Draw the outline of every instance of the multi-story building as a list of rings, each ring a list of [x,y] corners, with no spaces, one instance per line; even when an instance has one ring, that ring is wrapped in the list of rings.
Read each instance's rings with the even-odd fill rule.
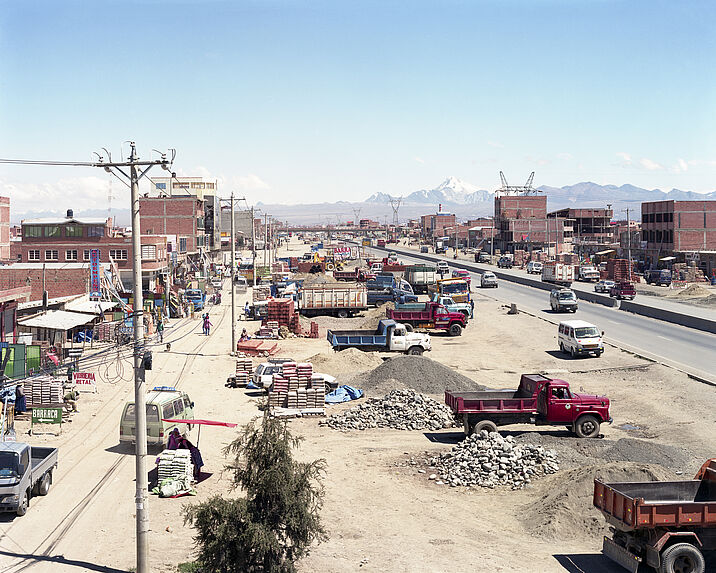
[[[552,212],[549,216],[566,219],[573,222],[573,242],[575,249],[581,254],[593,254],[603,250],[607,247],[613,247],[617,241],[611,225],[611,220],[613,216],[613,210],[608,208],[567,208]]]
[[[0,197],[0,261],[8,261],[10,257],[10,198],[6,197]]]
[[[495,197],[495,224],[498,230],[495,239],[495,247],[503,252],[513,252],[518,249],[530,252],[534,250],[546,250],[552,254],[571,253],[573,228],[571,220],[547,214],[547,197],[539,195],[504,195]]]
[[[68,210],[66,218],[57,217],[25,220],[21,221],[22,233],[22,241],[11,243],[11,257],[14,262],[35,264],[39,267],[51,268],[66,265],[88,268],[91,250],[98,249],[100,263],[108,263],[121,281],[126,290],[132,290],[132,241],[130,235],[123,234],[111,227],[110,219],[94,218],[74,218],[72,210]],[[164,281],[160,277],[167,273],[167,240],[166,236],[150,235],[142,235],[142,276],[144,287],[154,291],[157,281]]]
[[[641,239],[644,251],[645,264],[649,267],[657,267],[661,259],[672,256],[679,262],[693,262],[709,276],[716,270],[716,201],[668,201],[643,202],[641,206],[641,222],[642,228]]]
[[[439,212],[434,214],[422,215],[420,218],[420,226],[423,237],[429,240],[435,237],[440,237],[445,235],[445,229],[455,227],[456,223],[456,218],[455,214],[451,214]]]

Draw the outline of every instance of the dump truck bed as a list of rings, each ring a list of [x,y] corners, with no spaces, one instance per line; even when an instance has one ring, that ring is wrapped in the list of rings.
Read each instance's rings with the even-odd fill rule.
[[[700,473],[701,479],[681,481],[632,483],[628,482],[607,484],[595,479],[593,505],[602,512],[608,522],[623,531],[671,527],[679,528],[716,527],[716,460],[711,460],[710,465],[705,464]]]
[[[491,412],[514,413],[536,412],[537,404],[536,396],[527,393],[521,390],[493,391],[445,392],[445,403],[457,414]]]

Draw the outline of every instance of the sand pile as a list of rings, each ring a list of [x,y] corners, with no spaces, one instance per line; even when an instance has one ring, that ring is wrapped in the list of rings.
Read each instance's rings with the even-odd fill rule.
[[[339,353],[335,352],[320,353],[310,357],[305,361],[312,363],[315,371],[330,374],[338,378],[351,377],[362,372],[370,371],[383,362],[381,358],[374,353],[364,352],[353,348],[349,348]],[[343,379],[339,382],[343,383]]]
[[[372,370],[358,375],[351,379],[350,384],[374,394],[390,390],[394,388],[408,388],[423,393],[436,395],[441,394],[447,389],[458,391],[483,390],[485,387],[445,366],[424,356],[398,355],[387,360]]]
[[[705,288],[698,284],[691,284],[687,287],[679,290],[675,292],[672,296],[676,298],[690,298],[707,297],[713,293],[709,289]]]
[[[539,491],[544,492],[534,501],[524,506],[521,512],[524,525],[532,535],[563,540],[568,539],[586,537],[597,539],[599,535],[608,533],[608,527],[601,513],[592,506],[593,488],[593,479],[598,478],[608,483],[671,480],[679,478],[660,466],[646,464],[615,462],[615,463],[592,465],[561,472],[553,476],[549,476],[539,482]]]
[[[377,329],[379,321],[387,318],[386,313],[389,308],[393,310],[395,306],[393,302],[388,302],[376,308],[370,308],[366,311],[364,311],[361,321],[357,323],[356,329],[363,330],[373,330]]]

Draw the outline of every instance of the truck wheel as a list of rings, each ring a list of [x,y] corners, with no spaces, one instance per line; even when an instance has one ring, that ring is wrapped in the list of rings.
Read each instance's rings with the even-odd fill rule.
[[[462,332],[462,326],[456,323],[450,326],[449,331],[450,336],[460,336]]]
[[[338,310],[337,317],[343,319],[348,318],[348,311],[344,309]]]
[[[594,415],[584,415],[578,419],[575,425],[575,434],[580,438],[592,438],[598,436],[600,428],[600,422]]]
[[[18,516],[24,516],[26,513],[29,505],[28,496],[27,492],[25,492],[21,501],[17,508],[16,513]]]
[[[47,472],[43,477],[39,485],[38,490],[38,495],[44,496],[48,493],[51,483],[51,472]]]
[[[705,573],[705,560],[698,548],[688,543],[679,543],[669,547],[662,553],[661,560],[661,565],[659,569],[659,573]]]
[[[423,350],[421,347],[417,346],[413,346],[408,349],[407,354],[409,355],[413,355],[418,356],[423,354]]]
[[[478,433],[485,429],[488,433],[497,432],[497,425],[493,422],[489,420],[483,420],[476,423],[473,430],[473,433]]]
[[[406,329],[406,332],[413,332],[414,330],[413,325],[405,323],[407,324],[404,325]]]

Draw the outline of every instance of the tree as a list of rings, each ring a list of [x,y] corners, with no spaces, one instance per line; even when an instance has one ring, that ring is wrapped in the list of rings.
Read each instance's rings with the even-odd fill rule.
[[[198,563],[202,571],[214,573],[294,573],[296,561],[307,554],[310,545],[328,539],[319,517],[324,494],[321,478],[325,468],[325,459],[305,463],[293,460],[292,449],[299,445],[300,438],[292,436],[285,423],[265,413],[260,423],[252,422],[244,427],[240,436],[224,449],[224,454],[234,460],[225,468],[233,472],[233,489],[242,488],[245,492],[245,497],[226,499],[216,495],[206,502],[186,507],[185,522],[193,525],[197,531],[195,538],[199,550]]]

